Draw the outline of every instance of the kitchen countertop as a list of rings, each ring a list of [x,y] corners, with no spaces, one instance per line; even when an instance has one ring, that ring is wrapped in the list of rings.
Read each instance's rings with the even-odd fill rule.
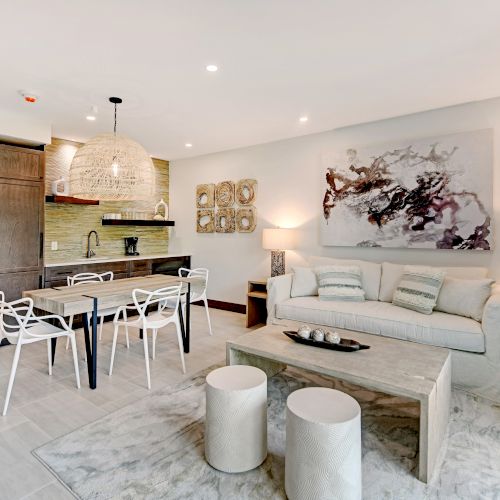
[[[124,255],[119,257],[101,257],[97,256],[89,258],[82,257],[82,258],[70,261],[58,262],[52,262],[44,264],[44,267],[55,267],[73,265],[80,265],[98,263],[125,261],[136,260],[146,260],[164,258],[170,258],[192,256],[192,253],[165,253],[163,254],[156,254],[133,256],[128,256]]]

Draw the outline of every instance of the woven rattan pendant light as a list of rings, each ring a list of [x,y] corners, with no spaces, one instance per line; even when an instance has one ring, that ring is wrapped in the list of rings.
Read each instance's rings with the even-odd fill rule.
[[[98,135],[92,138],[77,151],[71,164],[70,173],[70,188],[72,196],[83,199],[116,201],[123,200],[144,200],[151,199],[154,195],[155,176],[153,163],[146,151],[140,144],[130,138],[116,134],[117,118],[117,104],[121,103],[123,99],[116,97],[110,97],[109,101],[114,104],[114,132]]]

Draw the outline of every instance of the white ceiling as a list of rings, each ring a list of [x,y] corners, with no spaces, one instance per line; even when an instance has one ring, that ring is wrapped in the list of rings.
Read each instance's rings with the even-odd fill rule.
[[[152,155],[167,159],[176,159],[308,134],[343,126],[500,95],[500,2],[496,0],[306,0],[79,0],[2,0],[0,24],[0,108],[51,121],[54,136],[81,141],[112,127],[112,108],[106,98],[113,94],[125,99],[119,111],[119,130],[141,142]],[[35,90],[41,97],[36,105],[25,104],[17,93],[19,89]],[[91,123],[84,119],[93,104],[99,106],[98,121]],[[209,74],[204,66],[214,62],[221,70]],[[308,123],[298,123],[301,115],[309,116]],[[184,147],[186,141],[193,144],[192,150]]]

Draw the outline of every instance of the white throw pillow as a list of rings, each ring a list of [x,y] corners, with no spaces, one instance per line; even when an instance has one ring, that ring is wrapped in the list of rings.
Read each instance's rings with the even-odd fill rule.
[[[484,306],[491,294],[491,287],[494,281],[490,279],[473,279],[469,280],[449,277],[445,277],[445,279],[437,300],[436,310],[447,313],[471,318],[481,322]]]
[[[318,292],[320,300],[353,301],[363,301],[365,294],[362,286],[361,277],[361,271],[359,267],[355,266],[320,266],[315,269],[319,285]]]
[[[308,267],[293,267],[292,269],[293,273],[291,291],[291,297],[314,296],[318,295],[318,286],[316,274],[312,268]]]
[[[359,267],[361,271],[361,278],[366,300],[378,300],[382,268],[380,263],[358,260],[341,259],[318,256],[313,256],[308,259],[310,264],[313,268],[326,265],[355,266]]]
[[[382,274],[380,287],[379,300],[385,302],[392,302],[394,293],[403,273],[404,265],[386,262],[382,262]],[[482,279],[487,277],[488,269],[483,267],[439,267],[446,272],[446,276],[455,278],[468,279]]]
[[[445,277],[445,271],[438,268],[419,266],[405,266],[400,281],[395,290],[392,303],[397,306],[413,310],[425,314],[431,314],[436,305],[437,299]]]

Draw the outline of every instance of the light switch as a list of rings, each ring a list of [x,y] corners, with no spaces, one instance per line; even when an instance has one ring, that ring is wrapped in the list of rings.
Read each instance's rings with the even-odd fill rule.
[[[51,244],[51,250],[56,251],[54,250],[58,250],[58,242],[56,241],[52,241]]]

